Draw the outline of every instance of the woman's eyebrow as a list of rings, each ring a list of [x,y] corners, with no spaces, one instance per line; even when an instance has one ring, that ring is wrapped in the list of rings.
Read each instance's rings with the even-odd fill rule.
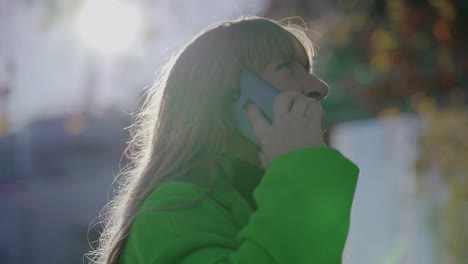
[[[287,62],[292,62],[296,60],[297,59],[292,56],[282,56],[275,58],[275,59],[271,61],[276,64],[279,64]]]

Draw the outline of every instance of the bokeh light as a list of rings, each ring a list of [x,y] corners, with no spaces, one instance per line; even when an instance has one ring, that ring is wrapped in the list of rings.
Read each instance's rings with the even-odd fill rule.
[[[141,32],[142,24],[140,12],[138,6],[129,2],[124,2],[116,0],[105,0],[93,1],[89,0],[84,6],[80,12],[76,22],[76,26],[81,38],[87,45],[103,54],[112,54],[124,51],[130,47],[136,40]]]

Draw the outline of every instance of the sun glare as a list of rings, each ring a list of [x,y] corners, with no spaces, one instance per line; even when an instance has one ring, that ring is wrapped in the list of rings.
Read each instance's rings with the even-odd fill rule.
[[[141,16],[139,8],[136,5],[129,2],[124,2],[116,0],[89,0],[82,9],[76,21],[76,26],[80,36],[84,43],[94,49],[104,54],[113,54],[121,52],[129,48],[136,39],[141,29]]]

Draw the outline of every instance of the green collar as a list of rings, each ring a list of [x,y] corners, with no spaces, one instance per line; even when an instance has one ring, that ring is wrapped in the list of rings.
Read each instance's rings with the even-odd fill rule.
[[[182,181],[191,183],[208,189],[221,187],[226,183],[236,189],[248,202],[255,211],[256,207],[256,204],[253,198],[253,192],[263,177],[264,171],[256,166],[231,154],[223,153],[223,159],[229,163],[233,169],[234,175],[233,179],[229,179],[225,171],[223,169],[224,174],[219,176],[223,178],[218,178],[217,182],[221,183],[221,186],[210,184],[210,179],[207,177],[200,177],[200,175],[207,175],[206,168],[197,167],[188,172],[178,179],[172,179],[167,181]]]
[[[231,183],[241,194],[249,203],[253,209],[256,209],[256,204],[253,198],[253,192],[254,190],[260,182],[262,177],[263,177],[264,171],[254,165],[235,156],[227,154],[223,154],[230,162],[234,169],[234,173],[235,177]]]

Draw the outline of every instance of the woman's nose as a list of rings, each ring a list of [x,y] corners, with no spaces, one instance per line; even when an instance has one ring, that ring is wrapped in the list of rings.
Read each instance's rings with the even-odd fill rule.
[[[314,98],[315,99],[319,101],[320,101],[327,97],[329,93],[329,88],[327,84],[322,80],[313,75],[309,75],[304,82],[303,90],[302,91],[305,96]]]

